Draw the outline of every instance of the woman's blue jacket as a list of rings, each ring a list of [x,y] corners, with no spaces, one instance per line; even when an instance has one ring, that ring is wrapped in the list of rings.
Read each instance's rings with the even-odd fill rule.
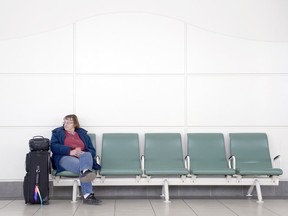
[[[66,136],[64,127],[60,127],[56,128],[52,131],[51,143],[52,159],[51,157],[52,165],[53,169],[56,170],[56,173],[66,170],[64,168],[60,166],[60,159],[64,156],[69,156],[72,149],[73,148],[64,145],[64,141]],[[93,145],[89,136],[88,135],[86,130],[82,128],[75,128],[75,130],[78,134],[80,138],[83,142],[85,147],[83,151],[90,152],[93,158],[93,169],[98,170],[102,169],[100,165],[96,163],[95,157],[96,155],[96,151]]]

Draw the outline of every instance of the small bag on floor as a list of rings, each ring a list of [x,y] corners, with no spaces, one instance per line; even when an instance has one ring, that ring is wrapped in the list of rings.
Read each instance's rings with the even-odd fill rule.
[[[29,140],[29,145],[30,151],[49,151],[50,147],[50,140],[47,138],[42,137],[44,136],[34,136],[33,138]]]

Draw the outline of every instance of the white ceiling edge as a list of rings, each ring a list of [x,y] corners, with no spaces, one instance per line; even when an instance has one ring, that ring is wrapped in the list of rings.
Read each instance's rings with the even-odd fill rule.
[[[164,16],[182,21],[188,24],[204,30],[235,37],[252,40],[278,42],[288,42],[288,0],[104,0],[51,0],[47,1],[33,0],[0,0],[0,40],[20,38],[53,30],[63,27],[94,16],[115,13],[137,12],[142,13],[146,13]]]

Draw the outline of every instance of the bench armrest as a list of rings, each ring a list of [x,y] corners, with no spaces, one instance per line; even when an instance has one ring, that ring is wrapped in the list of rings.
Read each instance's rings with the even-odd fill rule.
[[[141,155],[140,159],[141,165],[142,175],[144,175],[145,166],[144,161],[145,158],[144,155]]]
[[[274,157],[273,160],[273,168],[277,168],[276,167],[280,168],[280,155],[278,155]],[[278,167],[276,164],[277,160],[278,162]]]
[[[231,168],[235,170],[236,168],[236,158],[233,154],[232,156],[230,156],[228,160],[228,164],[229,168]]]
[[[100,159],[100,156],[98,155],[96,155],[96,161],[99,165],[101,161]]]
[[[184,160],[185,164],[185,168],[189,171],[190,174],[190,157],[188,154],[185,158],[185,162]]]

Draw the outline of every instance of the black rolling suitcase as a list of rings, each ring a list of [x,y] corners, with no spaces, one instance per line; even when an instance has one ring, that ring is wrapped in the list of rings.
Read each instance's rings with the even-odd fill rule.
[[[26,154],[26,174],[24,178],[23,188],[25,203],[36,204],[49,204],[49,184],[50,162],[50,152],[46,150],[40,150],[38,151],[32,151]]]

